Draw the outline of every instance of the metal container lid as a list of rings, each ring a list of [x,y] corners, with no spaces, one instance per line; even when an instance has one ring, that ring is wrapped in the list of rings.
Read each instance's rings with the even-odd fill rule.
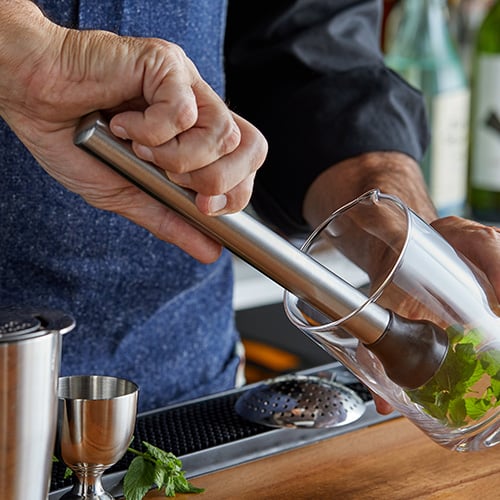
[[[49,333],[58,332],[62,334],[66,333],[72,330],[75,325],[75,321],[72,317],[65,313],[60,311],[40,308],[15,306],[8,306],[6,307],[0,307],[0,343],[17,341],[42,336]]]

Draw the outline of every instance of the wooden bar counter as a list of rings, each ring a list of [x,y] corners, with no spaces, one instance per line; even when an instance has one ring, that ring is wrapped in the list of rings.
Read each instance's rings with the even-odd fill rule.
[[[421,499],[500,500],[500,445],[489,450],[462,454],[449,451],[437,445],[406,419],[397,418],[370,427],[331,438],[320,442],[238,466],[192,479],[192,483],[205,489],[204,493],[196,495],[177,495],[176,498],[184,500],[201,500],[216,499],[220,500],[315,499],[407,500]],[[152,490],[147,496],[148,500],[165,500],[165,496]]]

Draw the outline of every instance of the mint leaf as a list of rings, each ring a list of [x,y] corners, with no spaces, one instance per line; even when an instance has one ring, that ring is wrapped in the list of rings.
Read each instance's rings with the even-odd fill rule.
[[[492,395],[497,401],[497,405],[499,401],[500,403],[500,381],[496,378],[492,378],[490,387],[491,389]]]
[[[168,471],[165,470],[165,467],[160,464],[157,463],[154,467],[153,474],[153,483],[158,486],[161,485],[165,484],[168,480]]]
[[[468,415],[474,420],[480,419],[488,410],[491,406],[489,400],[481,398],[466,398],[465,403]]]
[[[465,401],[462,399],[454,399],[450,401],[448,408],[448,413],[450,421],[456,426],[458,427],[464,424],[466,416],[467,416],[466,405]]]
[[[175,490],[180,493],[200,493],[204,491],[204,490],[205,489],[196,487],[189,482],[184,476],[178,476],[175,480]]]
[[[124,494],[126,500],[142,500],[149,490],[154,486],[160,489],[164,489],[165,496],[172,497],[177,493],[199,493],[205,490],[202,488],[198,488],[191,484],[185,477],[181,460],[176,457],[173,453],[162,450],[146,442],[143,442],[146,452],[141,452],[129,447],[129,451],[137,455],[130,465],[124,479]]]
[[[151,457],[166,465],[170,467],[176,466],[181,467],[181,462],[173,453],[165,451],[146,442],[143,442],[143,444],[147,450],[147,451]]]
[[[483,340],[483,336],[481,332],[477,329],[471,329],[466,334],[463,330],[462,339],[457,341],[459,343],[463,342],[472,343],[473,347],[477,348],[481,343]]]
[[[168,477],[166,481],[163,485],[165,493],[165,496],[170,497],[176,496],[175,495],[176,491],[175,490],[175,483],[173,478],[172,477]]]
[[[484,370],[490,375],[494,378],[498,380],[500,373],[500,354],[498,351],[488,350],[481,354],[480,359],[481,364]]]
[[[143,498],[151,488],[153,484],[154,474],[154,466],[142,456],[137,456],[132,461],[124,478],[124,495],[127,500],[142,500]]]
[[[476,363],[476,364],[474,372],[472,374],[465,382],[468,387],[471,387],[483,377],[485,372],[481,363]]]
[[[414,390],[407,391],[407,395],[427,413],[450,427],[461,427],[469,422],[481,419],[489,410],[500,405],[500,351],[493,349],[481,351],[481,344],[484,340],[484,335],[477,329],[472,329],[466,332],[459,326],[454,326],[447,329],[449,340],[449,348],[446,356],[439,370],[426,384]]]

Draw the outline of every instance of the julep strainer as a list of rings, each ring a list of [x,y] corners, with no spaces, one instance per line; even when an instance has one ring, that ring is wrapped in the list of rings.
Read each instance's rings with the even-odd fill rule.
[[[326,428],[343,425],[353,422],[360,418],[365,410],[365,405],[361,398],[352,390],[345,386],[330,380],[314,376],[285,375],[262,383],[247,391],[237,400],[235,407],[236,412],[243,418],[256,423],[272,427],[317,428]]]

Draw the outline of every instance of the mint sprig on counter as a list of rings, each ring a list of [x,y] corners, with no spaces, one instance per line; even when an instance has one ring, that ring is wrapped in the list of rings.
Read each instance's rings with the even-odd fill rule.
[[[137,455],[131,462],[124,478],[124,495],[126,500],[142,500],[154,484],[159,489],[164,488],[165,497],[173,497],[177,493],[200,493],[205,489],[196,487],[189,482],[185,477],[185,473],[182,469],[182,462],[173,453],[164,451],[146,442],[142,442],[146,450],[144,453],[131,448],[127,450]]]
[[[447,329],[450,344],[446,357],[437,373],[426,384],[414,390],[406,391],[411,400],[418,404],[430,415],[451,427],[459,427],[482,418],[489,410],[500,405],[500,350],[491,348],[478,349],[484,337],[477,328],[468,331],[456,326]]]

